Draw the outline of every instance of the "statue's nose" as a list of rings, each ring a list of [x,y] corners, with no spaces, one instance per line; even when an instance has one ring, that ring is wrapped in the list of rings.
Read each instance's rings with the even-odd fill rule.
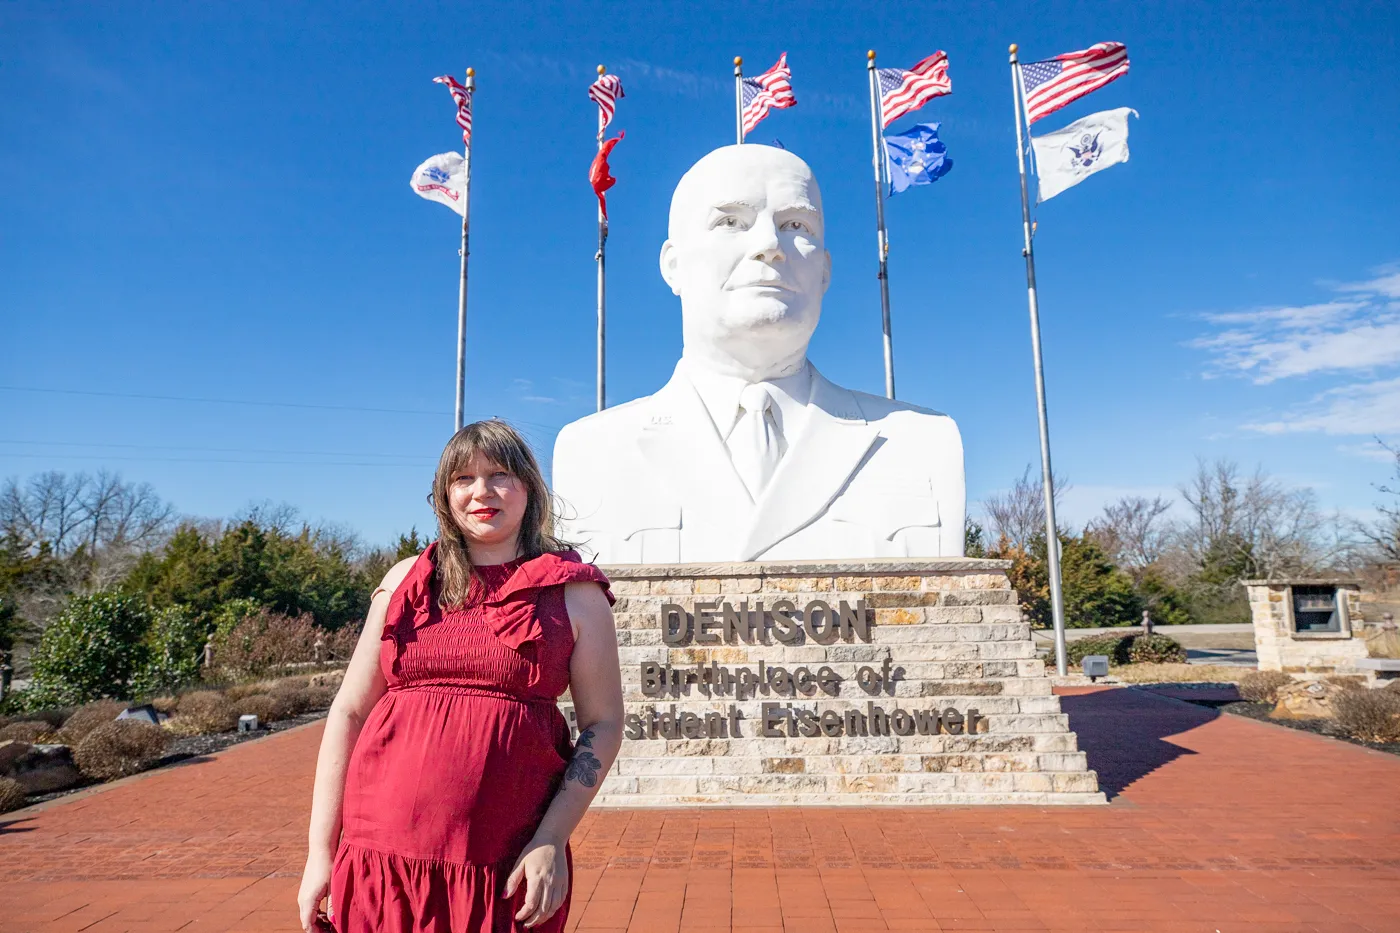
[[[766,222],[762,221],[755,224],[751,231],[752,242],[751,247],[751,257],[756,260],[770,263],[785,260],[785,255],[783,251],[776,226],[771,220]]]

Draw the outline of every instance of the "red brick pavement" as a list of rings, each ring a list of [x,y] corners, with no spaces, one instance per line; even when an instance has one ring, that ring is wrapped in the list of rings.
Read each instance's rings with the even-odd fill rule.
[[[570,925],[577,933],[715,931],[810,933],[883,930],[1318,931],[1400,931],[1400,758],[1130,690],[1065,691],[1064,705],[1113,802],[1109,807],[594,811],[577,832],[575,903]],[[152,931],[294,931],[294,897],[303,856],[306,812],[320,724],[0,819],[0,932],[13,933]]]

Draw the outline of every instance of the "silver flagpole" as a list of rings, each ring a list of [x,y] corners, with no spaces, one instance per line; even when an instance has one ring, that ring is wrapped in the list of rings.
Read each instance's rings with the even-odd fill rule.
[[[742,58],[735,56],[734,63],[736,114],[736,144],[744,144],[742,88]]]
[[[606,307],[605,288],[605,249],[608,230],[607,220],[600,205],[598,211],[598,248],[595,257],[597,264],[597,345],[596,407],[599,412],[606,408],[605,357],[606,340],[605,333]],[[599,107],[597,144],[600,152],[603,146],[606,124],[602,109]],[[605,72],[605,66],[601,64],[596,67],[600,78]]]
[[[464,180],[463,213],[460,254],[460,275],[458,321],[455,420],[455,430],[460,430],[464,423],[464,394],[466,331],[466,314],[468,279],[469,216],[471,165],[471,135],[464,144]],[[474,68],[468,67],[466,71],[465,87],[469,97],[475,94]]]
[[[890,399],[895,399],[890,306],[887,269],[888,241],[883,204],[884,198],[882,137],[883,109],[879,93],[875,62],[876,54],[873,49],[867,52],[867,66],[869,79],[871,108],[872,145],[877,215],[877,243],[879,255],[879,265],[878,278],[880,286],[882,317],[886,396]]]
[[[1033,238],[1029,207],[1025,151],[1022,127],[1025,113],[1024,92],[1017,55],[1018,45],[1009,46],[1023,213],[1024,256],[1026,261],[1029,311],[1036,386],[1046,519],[1047,555],[1052,605],[1057,671],[1060,676],[1067,675],[1064,607],[1061,580],[1060,551],[1057,532],[1046,400],[1033,249]]]

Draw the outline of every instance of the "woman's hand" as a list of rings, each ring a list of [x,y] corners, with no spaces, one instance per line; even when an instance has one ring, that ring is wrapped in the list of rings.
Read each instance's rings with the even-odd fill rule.
[[[563,843],[536,835],[525,848],[516,863],[506,883],[505,895],[508,899],[514,896],[522,880],[526,883],[524,902],[514,919],[523,922],[526,927],[533,927],[549,919],[563,904],[569,889],[569,872]]]
[[[298,899],[301,927],[305,933],[319,933],[321,928],[317,926],[317,916],[321,902],[328,892],[331,873],[331,859],[322,854],[311,853],[308,857],[298,895]]]

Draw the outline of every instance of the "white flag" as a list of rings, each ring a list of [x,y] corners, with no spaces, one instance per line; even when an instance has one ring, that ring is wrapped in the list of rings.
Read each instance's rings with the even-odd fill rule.
[[[1137,117],[1137,112],[1128,107],[1092,114],[1074,122],[1060,130],[1031,138],[1039,181],[1038,203],[1043,202],[1080,182],[1096,172],[1129,159],[1127,118],[1130,113]]]
[[[465,159],[461,153],[449,152],[433,156],[424,162],[414,171],[411,181],[412,189],[422,197],[448,206],[461,215],[465,215],[466,187]]]

